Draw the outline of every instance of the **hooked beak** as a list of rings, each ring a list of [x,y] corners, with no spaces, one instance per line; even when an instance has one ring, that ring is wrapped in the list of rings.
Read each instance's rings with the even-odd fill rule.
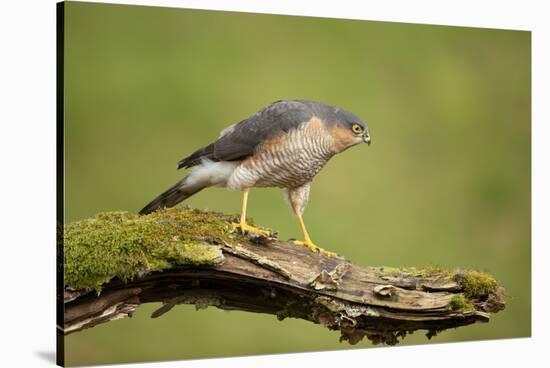
[[[363,141],[369,145],[369,147],[371,143],[371,139],[369,134],[367,132],[363,137]]]

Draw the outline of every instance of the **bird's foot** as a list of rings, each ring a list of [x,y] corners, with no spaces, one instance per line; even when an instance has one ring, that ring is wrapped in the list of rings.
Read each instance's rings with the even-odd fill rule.
[[[235,231],[239,230],[242,234],[249,234],[261,237],[265,237],[268,238],[273,236],[273,233],[271,231],[257,228],[257,227],[252,226],[245,223],[231,223],[230,226],[231,231]]]
[[[302,241],[294,240],[294,244],[299,245],[305,246],[313,252],[318,252],[325,255],[329,257],[338,257],[337,253],[332,252],[316,246],[311,240],[306,240]]]

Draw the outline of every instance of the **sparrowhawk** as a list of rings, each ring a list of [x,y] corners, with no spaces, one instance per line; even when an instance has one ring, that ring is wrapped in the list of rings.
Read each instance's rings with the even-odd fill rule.
[[[244,192],[241,216],[238,224],[232,224],[233,229],[238,229],[243,233],[250,233],[266,237],[270,232],[252,226],[246,223],[246,211],[249,190],[254,187],[275,187],[284,188],[291,207],[296,215],[305,240],[294,242],[333,257],[337,254],[317,247],[310,238],[303,221],[302,214],[307,204],[312,180],[332,156],[362,142],[371,143],[369,131],[364,121],[352,113],[339,108],[308,100],[281,100],[271,104],[245,119],[224,129],[216,141],[196,151],[179,161],[178,168],[191,168],[190,173],[152,201],[141,210],[139,214],[146,214],[161,208],[171,207],[204,189],[211,186],[219,186]]]

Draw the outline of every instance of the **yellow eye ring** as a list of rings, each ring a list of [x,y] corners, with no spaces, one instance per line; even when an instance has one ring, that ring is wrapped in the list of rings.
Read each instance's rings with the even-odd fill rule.
[[[353,124],[352,129],[352,131],[357,134],[358,134],[362,133],[363,129],[359,124]]]

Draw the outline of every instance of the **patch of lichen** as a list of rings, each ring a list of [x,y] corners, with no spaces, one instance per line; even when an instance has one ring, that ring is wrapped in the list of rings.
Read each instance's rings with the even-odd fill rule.
[[[473,270],[469,270],[469,271],[457,273],[457,278],[464,290],[464,295],[468,298],[472,299],[481,297],[495,293],[497,289],[498,284],[494,277],[489,274],[485,272]]]
[[[447,278],[453,278],[454,272],[443,268],[440,266],[431,264],[424,267],[392,267],[384,266],[380,268],[382,272],[397,276],[418,277],[424,278],[424,277]]]
[[[462,286],[465,296],[469,298],[474,298],[491,294],[497,290],[498,284],[494,277],[487,273],[482,271],[472,270],[461,270],[457,269],[453,270],[446,269],[437,265],[429,265],[425,267],[390,267],[384,266],[379,268],[380,272],[396,276],[416,277],[423,278],[430,278],[439,280],[444,279],[454,280]]]
[[[458,269],[452,270],[445,269],[436,265],[427,265],[429,266],[419,268],[413,267],[380,267],[379,270],[385,274],[389,274],[393,276],[417,278],[427,278],[439,282],[457,282],[463,294],[456,294],[448,305],[454,310],[468,310],[473,308],[473,303],[477,300],[486,298],[488,296],[496,293],[499,286],[495,278],[486,272],[474,270],[462,270]]]
[[[243,240],[241,235],[231,234],[228,229],[228,223],[233,217],[218,213],[186,208],[173,208],[155,212],[149,215],[141,216],[127,212],[106,212],[97,214],[95,218],[70,223],[65,226],[63,240],[65,285],[78,289],[94,289],[99,293],[102,284],[115,277],[127,282],[138,275],[154,271],[158,271],[179,265],[208,266],[216,265],[223,261],[223,256],[219,247],[206,243],[217,244],[225,243],[234,244]]]
[[[458,294],[453,296],[449,303],[449,307],[453,310],[461,310],[466,311],[475,309],[471,301],[462,294]]]

